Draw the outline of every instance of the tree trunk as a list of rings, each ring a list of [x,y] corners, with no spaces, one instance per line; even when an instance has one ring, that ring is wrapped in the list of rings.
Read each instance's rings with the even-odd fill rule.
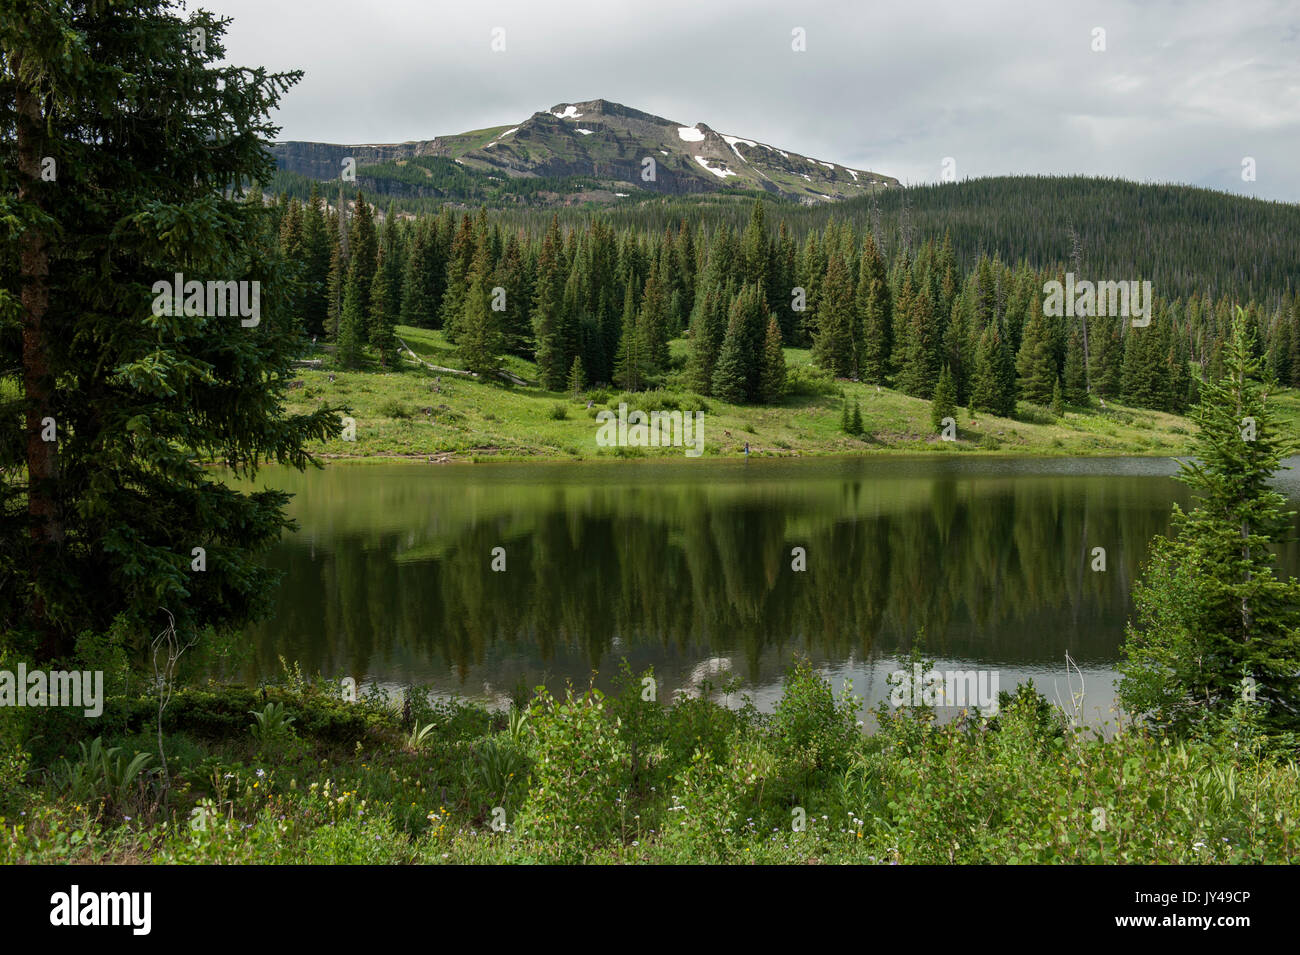
[[[20,243],[20,278],[22,313],[22,353],[27,437],[26,452],[32,576],[37,586],[29,610],[31,621],[43,638],[38,654],[42,661],[65,655],[70,649],[67,638],[48,615],[40,584],[49,576],[65,533],[57,504],[58,459],[56,442],[42,439],[47,419],[54,419],[54,381],[49,367],[47,313],[49,302],[48,277],[48,239],[43,225],[27,226]],[[17,140],[20,203],[30,203],[42,212],[41,149],[44,124],[38,93],[24,82],[21,57],[12,59],[16,82]]]

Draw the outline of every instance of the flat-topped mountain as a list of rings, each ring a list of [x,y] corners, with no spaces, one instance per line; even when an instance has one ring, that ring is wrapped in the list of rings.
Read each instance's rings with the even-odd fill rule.
[[[702,123],[687,125],[602,99],[581,102],[561,103],[514,124],[406,143],[341,145],[310,142],[283,142],[272,148],[281,170],[313,180],[337,180],[346,158],[355,159],[358,178],[374,192],[392,196],[481,199],[483,189],[520,196],[553,190],[557,196],[581,187],[587,199],[616,198],[636,190],[677,195],[713,192],[734,186],[812,203],[841,200],[899,184],[895,178],[820,160],[741,136],[723,134]]]

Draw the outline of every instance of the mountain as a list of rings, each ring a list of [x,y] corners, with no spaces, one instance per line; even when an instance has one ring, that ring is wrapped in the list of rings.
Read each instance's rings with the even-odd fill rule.
[[[477,202],[493,199],[544,204],[572,204],[574,200],[606,202],[646,192],[677,195],[737,190],[761,192],[810,204],[843,200],[899,184],[890,177],[808,157],[747,138],[718,133],[705,124],[686,125],[605,100],[558,104],[517,124],[405,143],[342,145],[311,142],[282,142],[272,148],[285,179],[337,180],[345,158],[354,158],[359,185],[371,193],[400,198],[431,198]]]

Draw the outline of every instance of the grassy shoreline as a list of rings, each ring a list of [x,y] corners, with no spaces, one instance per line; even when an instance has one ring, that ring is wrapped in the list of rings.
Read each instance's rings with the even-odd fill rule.
[[[161,783],[156,700],[137,692],[111,696],[101,721],[67,718],[67,732],[32,738],[29,753],[0,748],[11,771],[0,775],[0,864],[464,864],[469,863],[722,864],[1294,863],[1300,794],[1296,763],[1266,755],[1249,725],[1234,726],[1226,737],[1173,743],[1131,727],[1110,736],[1072,728],[1063,713],[1027,686],[1001,695],[998,715],[936,723],[929,708],[903,707],[883,715],[876,733],[862,734],[855,705],[808,665],[796,662],[785,677],[783,697],[771,715],[688,697],[668,705],[644,699],[644,679],[625,669],[623,688],[613,693],[533,694],[506,714],[411,693],[404,707],[369,697],[346,703],[337,682],[304,680],[295,667],[264,690],[215,686],[183,687],[166,707],[162,737],[172,786]]]
[[[288,411],[301,413],[326,405],[346,407],[356,423],[355,439],[309,443],[309,450],[326,460],[384,459],[448,463],[470,461],[592,460],[685,457],[682,447],[599,447],[595,414],[626,402],[629,410],[702,411],[703,451],[700,459],[742,459],[748,442],[751,457],[971,454],[1034,456],[1175,456],[1188,451],[1193,424],[1185,417],[1108,402],[1084,409],[1070,408],[1059,418],[1044,408],[1020,403],[1016,419],[959,411],[957,441],[942,441],[930,425],[930,403],[890,389],[819,376],[806,349],[785,350],[797,391],[775,406],[738,406],[685,391],[680,370],[668,373],[660,390],[627,394],[611,388],[584,392],[577,398],[531,386],[509,386],[433,370],[405,356],[399,367],[385,370],[373,365],[358,371],[336,370],[331,354],[320,352],[323,368],[302,369],[288,394]],[[456,369],[456,353],[439,332],[403,327],[397,332],[424,363]],[[1275,396],[1283,417],[1300,432],[1300,393],[1285,389]],[[863,436],[846,435],[840,424],[845,402],[861,408]],[[504,370],[531,382],[536,376],[532,363],[512,356],[504,361]],[[686,341],[672,342],[675,363],[684,362]]]

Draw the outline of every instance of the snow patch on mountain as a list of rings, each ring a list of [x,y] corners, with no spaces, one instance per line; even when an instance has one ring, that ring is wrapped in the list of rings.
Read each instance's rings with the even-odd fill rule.
[[[709,165],[710,162],[715,162],[718,160],[710,160],[703,156],[696,155],[694,158],[703,168],[720,178],[724,178],[737,175],[736,173],[728,169],[716,169]]]
[[[703,141],[705,137],[703,132],[693,127],[678,127],[678,134],[681,140],[685,142],[698,142]]]
[[[580,118],[583,114],[577,112],[576,106],[567,104],[562,112],[552,112],[552,115],[561,119],[575,119]]]
[[[748,162],[740,152],[737,147],[737,143],[743,143],[752,147],[757,147],[759,144],[753,141],[745,139],[739,137],[723,135],[723,138],[741,160]]]

